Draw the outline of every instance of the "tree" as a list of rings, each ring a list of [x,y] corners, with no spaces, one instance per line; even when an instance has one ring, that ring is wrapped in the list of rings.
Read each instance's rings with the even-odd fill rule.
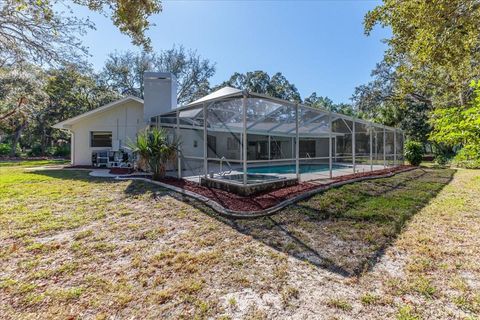
[[[114,25],[123,33],[127,35],[131,38],[134,45],[141,46],[147,51],[151,51],[151,40],[145,34],[151,25],[148,19],[151,15],[160,13],[162,10],[161,0],[144,0],[140,1],[124,0],[74,0],[75,3],[89,8],[90,10],[102,13],[106,15],[110,14],[110,17]]]
[[[434,128],[431,134],[430,138],[434,141],[452,146],[459,146],[464,147],[469,145],[474,146],[480,151],[480,81],[471,81],[471,87],[473,90],[473,99],[467,105],[447,108],[438,108],[433,113],[431,121]]]
[[[70,7],[60,0],[48,0],[44,1],[28,0],[0,0],[0,66],[29,62],[54,65],[77,62],[87,54],[87,48],[82,45],[79,37],[95,26],[87,19],[80,19],[74,16]],[[76,4],[87,7],[91,10],[103,13],[110,16],[114,24],[119,28],[121,32],[130,36],[134,44],[141,45],[146,49],[150,49],[150,39],[144,35],[149,26],[148,17],[161,11],[161,4],[160,0],[133,1],[129,0],[73,0]],[[66,7],[70,14],[56,11],[56,8]]]
[[[433,111],[431,122],[434,128],[430,136],[431,140],[437,143],[445,145],[448,147],[454,148],[458,151],[453,159],[454,164],[461,167],[480,169],[480,81],[472,81],[470,85],[473,91],[473,97],[469,103],[463,106],[459,106],[447,108],[438,108]]]
[[[119,98],[119,94],[99,83],[97,77],[90,68],[83,68],[73,65],[69,65],[60,68],[47,71],[45,83],[43,85],[43,89],[48,98],[44,107],[39,110],[34,116],[29,127],[28,143],[31,147],[38,142],[42,156],[46,154],[46,148],[50,145],[52,141],[60,138],[67,139],[68,137],[61,131],[53,129],[52,125],[56,123],[99,107]]]
[[[117,93],[100,84],[97,77],[90,68],[69,65],[57,69],[43,70],[30,65],[23,65],[16,68],[0,68],[0,130],[10,137],[12,150],[16,150],[18,143],[31,148],[35,147],[40,150],[40,155],[45,155],[48,147],[58,139],[68,139],[67,135],[59,130],[54,130],[51,126],[58,122],[96,108],[119,98]]]
[[[244,74],[236,72],[227,80],[215,87],[213,90],[215,90],[225,86],[233,87],[242,90],[246,90],[257,93],[264,94],[281,99],[297,102],[301,102],[301,97],[295,85],[291,83],[280,73],[276,73],[271,77],[265,71],[255,71],[251,72],[248,72]]]
[[[157,53],[136,53],[129,51],[122,53],[117,52],[110,54],[101,75],[104,82],[119,93],[123,95],[133,95],[142,98],[144,93],[143,84],[143,76],[145,71],[156,71],[171,72],[176,76],[177,82],[177,100],[179,104],[184,104],[190,102],[207,94],[210,88],[209,79],[215,74],[215,65],[208,60],[198,55],[196,51],[188,50],[181,46]]]
[[[429,122],[429,115],[432,108],[432,105],[415,98],[411,95],[403,96],[399,94],[397,88],[398,84],[397,73],[395,67],[383,61],[376,66],[371,75],[374,79],[366,84],[356,87],[352,98],[355,108],[364,118],[372,120],[376,122],[391,126],[399,127],[405,130],[407,137],[416,141],[427,143],[428,135],[431,130],[431,126]]]
[[[313,92],[310,96],[304,99],[304,104],[308,105],[312,107],[320,108],[334,112],[343,114],[351,116],[358,116],[358,113],[356,112],[351,104],[343,103],[335,104],[331,99],[327,97],[317,96],[317,92]]]
[[[478,66],[480,55],[480,2],[469,0],[398,1],[394,0],[384,0],[383,4],[375,8],[365,16],[365,31],[368,35],[376,25],[387,26],[392,29],[392,37],[386,40],[389,48],[386,52],[385,61],[391,65],[395,65],[396,75],[396,89],[399,96],[411,98],[435,107],[447,107],[457,105],[466,105],[472,92],[468,85],[470,81],[477,78],[480,73]]]
[[[37,68],[24,66],[22,69],[16,68],[0,69],[0,125],[3,131],[9,132],[13,135],[11,146],[11,155],[14,156],[16,152],[18,142],[23,131],[31,120],[45,105],[47,97],[42,88],[44,73]]]

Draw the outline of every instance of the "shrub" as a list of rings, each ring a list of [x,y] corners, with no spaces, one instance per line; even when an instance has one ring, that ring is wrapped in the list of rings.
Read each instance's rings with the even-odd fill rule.
[[[69,145],[58,145],[60,146],[55,146],[51,152],[52,155],[56,157],[66,157],[70,155],[70,149]]]
[[[9,154],[11,150],[11,146],[9,144],[5,143],[0,143],[0,155],[9,155]]]
[[[419,142],[410,140],[405,143],[405,158],[411,165],[418,166],[421,162],[424,154],[422,144]]]
[[[446,165],[448,163],[448,159],[445,155],[441,154],[439,154],[435,157],[435,161],[438,165],[442,166]]]
[[[8,143],[0,143],[0,155],[2,156],[6,156],[10,155],[11,151],[11,145]],[[17,143],[16,154],[16,155],[20,155],[22,151],[19,145]]]
[[[133,151],[138,153],[142,159],[146,162],[153,175],[153,180],[159,180],[165,176],[167,163],[175,158],[178,145],[178,141],[174,140],[171,142],[165,130],[154,128],[153,129],[142,132],[137,135],[136,143],[131,144]]]
[[[471,169],[480,169],[480,146],[471,144],[472,145],[467,145],[462,148],[453,159],[452,163],[456,166]]]
[[[28,156],[35,157],[40,156],[42,153],[42,148],[40,144],[34,144],[31,149],[28,153]]]

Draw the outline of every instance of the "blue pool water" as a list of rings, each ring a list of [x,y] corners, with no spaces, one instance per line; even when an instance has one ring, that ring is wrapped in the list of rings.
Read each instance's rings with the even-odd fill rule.
[[[295,165],[275,165],[271,166],[254,167],[246,169],[248,173],[265,173],[282,174],[286,174],[295,173],[296,169]],[[328,171],[329,169],[329,164],[301,164],[299,167],[301,173],[310,173]],[[347,168],[347,166],[339,165],[333,165],[331,169],[342,169]]]

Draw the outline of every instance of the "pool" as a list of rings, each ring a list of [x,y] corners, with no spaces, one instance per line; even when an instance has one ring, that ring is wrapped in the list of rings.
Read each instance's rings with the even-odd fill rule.
[[[247,172],[253,174],[260,173],[287,174],[296,173],[296,166],[292,164],[293,165],[276,165],[270,166],[252,167],[247,169]],[[329,164],[300,164],[299,169],[300,173],[311,173],[329,171]],[[332,169],[343,169],[348,168],[348,166],[340,165],[332,165]]]

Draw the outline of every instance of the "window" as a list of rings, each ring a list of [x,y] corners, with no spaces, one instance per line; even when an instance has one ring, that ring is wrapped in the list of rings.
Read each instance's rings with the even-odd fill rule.
[[[91,147],[112,147],[112,132],[102,131],[99,131],[95,132],[91,132]]]

